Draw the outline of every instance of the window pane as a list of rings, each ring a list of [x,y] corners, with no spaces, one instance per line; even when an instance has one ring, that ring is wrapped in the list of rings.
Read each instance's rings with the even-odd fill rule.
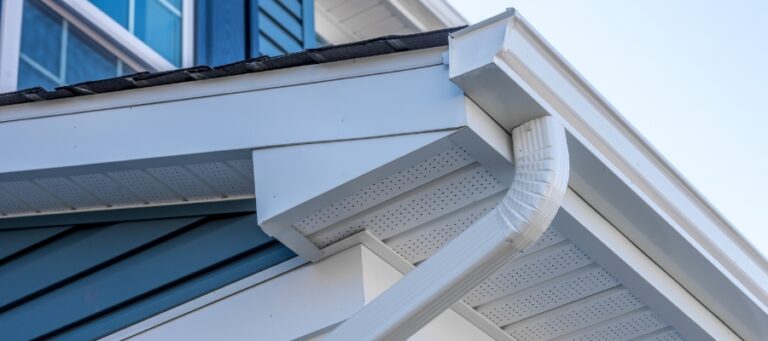
[[[111,17],[123,27],[128,28],[129,22],[129,0],[90,0],[93,4],[104,12]]]
[[[38,0],[25,0],[22,23],[21,48],[20,52],[18,88],[26,88],[40,86],[50,89],[57,86],[114,77],[126,73],[136,72],[121,63],[117,58],[106,50],[89,39],[87,35],[78,30],[44,5]]]
[[[66,82],[72,84],[117,76],[118,71],[117,64],[117,58],[110,55],[105,51],[89,41],[81,32],[71,32],[67,41],[67,53]]]
[[[138,72],[134,69],[118,60],[118,74],[122,76],[127,75],[131,75],[136,73]]]
[[[182,36],[181,23],[182,10],[181,5],[181,0],[90,0],[93,4],[99,8],[134,35],[156,51],[170,62],[177,66],[181,65],[181,40]]]
[[[181,59],[181,10],[168,1],[164,0],[136,0],[135,29],[134,34],[175,65],[180,65]]]
[[[22,23],[21,53],[35,61],[41,66],[54,75],[59,75],[60,67],[60,62],[59,58],[52,58],[61,54],[62,30],[62,23],[61,19],[49,10],[35,1],[26,1],[24,5]]]
[[[19,89],[26,89],[36,87],[42,87],[48,89],[52,89],[60,85],[59,84],[39,71],[39,68],[35,68],[22,59],[19,63],[19,77],[17,87]]]

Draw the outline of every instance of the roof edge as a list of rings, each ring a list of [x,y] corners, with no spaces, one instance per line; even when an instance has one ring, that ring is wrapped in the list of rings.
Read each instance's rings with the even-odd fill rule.
[[[768,321],[768,291],[759,284],[768,280],[768,262],[680,173],[543,38],[512,8],[501,14],[465,29],[451,34],[449,53],[451,80],[458,85],[481,107],[508,131],[527,120],[542,115],[553,115],[561,118],[571,134],[622,180],[625,186],[665,220],[664,232],[680,236],[689,243],[688,247],[701,261],[711,263],[721,272],[721,276],[753,301],[755,308],[766,314],[762,317]],[[696,268],[677,267],[676,281],[697,279]],[[523,103],[527,110],[519,113],[520,102],[518,97],[510,96],[510,88],[527,92],[529,101]],[[674,252],[665,254],[657,252],[650,255],[657,261],[662,260],[661,264],[672,264],[678,261],[669,258]],[[760,333],[740,322],[743,332]],[[698,295],[716,295],[716,293],[699,291]],[[729,309],[743,309],[729,302]],[[665,247],[656,240],[656,249]],[[727,316],[728,312],[720,311],[721,318]],[[632,231],[647,235],[650,231]],[[639,245],[646,253],[650,249]],[[711,298],[719,302],[723,298]]]
[[[58,87],[52,90],[48,90],[38,87],[0,94],[0,107],[4,106],[52,100],[157,86],[233,76],[310,65],[320,64],[431,48],[448,45],[448,35],[463,27],[456,27],[427,32],[404,35],[393,35],[355,42],[336,45],[331,45],[273,57],[263,56],[229,64],[213,67],[204,65],[159,72],[144,72],[106,79],[90,81]]]

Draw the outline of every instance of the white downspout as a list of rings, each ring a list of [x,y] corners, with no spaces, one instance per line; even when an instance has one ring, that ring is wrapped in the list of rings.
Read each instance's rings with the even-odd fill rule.
[[[545,116],[528,121],[512,131],[515,165],[515,175],[509,190],[498,206],[467,229],[331,333],[325,340],[404,340],[452,305],[506,263],[538,239],[549,226],[560,206],[567,186],[569,171],[569,160],[564,129],[555,118]]]

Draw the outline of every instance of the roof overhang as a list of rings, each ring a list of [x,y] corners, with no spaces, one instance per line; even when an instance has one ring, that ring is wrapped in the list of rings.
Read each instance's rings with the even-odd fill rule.
[[[741,337],[756,340],[768,334],[767,294],[760,283],[768,283],[767,264],[700,195],[549,46],[513,10],[452,35],[449,48],[442,47],[91,96],[0,107],[0,153],[7,162],[0,163],[0,192],[7,200],[0,203],[0,228],[14,227],[14,218],[73,212],[108,211],[123,207],[176,207],[194,203],[256,198],[260,221],[265,229],[307,259],[320,259],[338,251],[345,237],[361,230],[370,232],[411,263],[419,263],[498,200],[514,174],[508,132],[526,120],[545,115],[556,117],[566,129],[572,167],[567,198],[554,224],[559,237],[526,260],[544,257],[572,246],[584,250],[597,265],[610,271],[678,332],[693,339]],[[427,224],[415,213],[402,211],[412,222],[381,233],[359,224],[384,212],[423,199],[427,206],[460,195],[448,206],[439,206]],[[131,198],[120,205],[104,205],[104,197],[121,194]],[[386,188],[388,181],[401,186],[377,197],[366,191]],[[414,177],[402,178],[409,171],[422,170]],[[319,223],[299,224],[324,215]],[[84,193],[101,199],[90,203]]]
[[[547,114],[561,118],[569,135],[569,150],[572,162],[570,187],[674,278],[745,339],[764,338],[768,333],[768,293],[763,283],[768,283],[768,263],[685,179],[513,9],[505,13],[453,34],[450,43],[451,78],[484,110],[508,131],[532,116]],[[509,95],[509,89],[525,92],[526,96]]]

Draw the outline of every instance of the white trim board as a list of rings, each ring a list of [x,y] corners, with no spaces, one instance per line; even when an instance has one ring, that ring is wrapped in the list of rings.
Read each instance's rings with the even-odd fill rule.
[[[145,43],[131,33],[94,5],[87,1],[73,0],[43,0],[45,4],[53,9],[68,20],[78,25],[81,30],[85,31],[102,46],[125,61],[136,70],[141,70],[145,67],[151,71],[161,71],[175,69],[176,67]]]
[[[70,9],[62,0],[41,0],[42,4],[59,15],[67,22],[75,27],[86,35],[98,45],[117,57],[121,61],[138,71],[146,69],[146,62],[139,57],[133,55],[126,49],[121,47],[118,42],[107,35],[100,32],[90,19],[75,10]],[[99,10],[95,9],[98,15],[105,17],[114,24],[117,25],[114,21]],[[90,6],[94,6],[87,2],[81,2]],[[154,70],[151,66],[149,69]]]
[[[0,164],[0,173],[16,172],[202,153],[254,149],[268,147],[386,136],[452,129],[465,125],[467,101],[454,85],[446,81],[444,68],[439,65],[409,70],[298,85],[196,98],[180,101],[155,103],[38,119],[0,123],[0,156],[21,155]],[[409,104],[404,107],[400,101],[383,100],[382,96],[398,98]],[[25,137],[34,135],[48,138],[31,140]]]
[[[2,0],[0,4],[2,11],[0,14],[0,48],[0,82],[0,93],[15,91],[17,87],[21,34],[23,8],[24,2],[17,0]]]
[[[446,46],[434,48],[312,65],[289,68],[204,80],[180,83],[92,95],[85,100],[81,97],[35,102],[4,106],[0,106],[0,123],[98,111],[184,100],[302,85],[402,71],[412,69],[439,65],[443,64],[442,53],[446,51]]]

